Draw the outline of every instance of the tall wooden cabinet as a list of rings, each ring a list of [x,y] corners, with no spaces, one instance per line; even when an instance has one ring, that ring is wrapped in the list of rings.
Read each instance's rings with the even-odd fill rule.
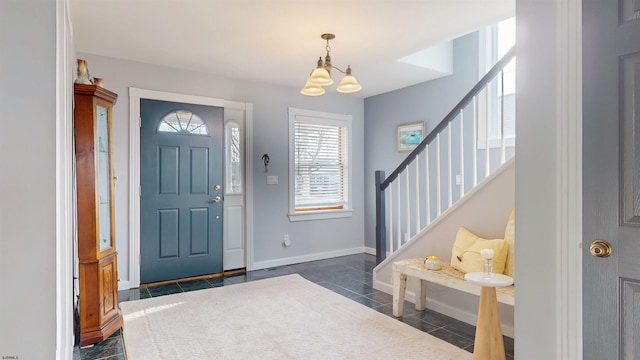
[[[117,256],[114,229],[113,184],[111,133],[112,109],[118,95],[96,85],[74,84],[75,101],[74,118],[75,151],[76,157],[78,243],[79,273],[79,286],[80,342],[81,346],[97,343],[107,338],[122,326],[122,317],[118,307],[117,288]]]

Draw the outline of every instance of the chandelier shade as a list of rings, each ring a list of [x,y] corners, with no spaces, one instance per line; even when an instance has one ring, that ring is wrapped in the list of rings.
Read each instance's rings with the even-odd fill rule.
[[[361,90],[362,87],[351,73],[351,69],[349,65],[345,71],[344,71],[337,67],[332,65],[331,61],[329,41],[335,38],[335,34],[326,33],[321,35],[322,39],[326,40],[326,55],[324,61],[320,56],[317,62],[317,66],[311,73],[301,91],[302,94],[308,96],[318,96],[322,95],[327,91],[322,87],[334,85],[334,81],[331,77],[331,70],[334,68],[345,75],[336,89],[338,92],[345,93],[353,93]]]
[[[361,90],[362,86],[357,82],[356,78],[351,75],[351,69],[349,65],[347,68],[346,75],[341,81],[339,85],[336,89],[338,92],[345,93],[353,93]]]
[[[331,77],[328,71],[323,67],[318,67],[313,71],[308,79],[310,83],[321,86],[330,86],[334,84],[334,82]]]
[[[307,81],[305,85],[301,90],[301,94],[308,96],[319,96],[325,94],[325,90],[322,86],[314,84],[309,81]]]

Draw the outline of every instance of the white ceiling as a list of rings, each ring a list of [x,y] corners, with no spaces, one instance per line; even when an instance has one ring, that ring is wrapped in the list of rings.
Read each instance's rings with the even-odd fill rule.
[[[440,75],[428,69],[400,62],[401,58],[468,33],[483,26],[514,15],[516,0],[424,0],[420,1],[398,0],[214,0],[69,0],[76,51],[216,74],[231,78],[248,79],[300,89],[319,57],[325,55],[325,41],[320,38],[321,33],[331,32],[337,36],[330,43],[333,64],[343,69],[350,65],[363,90],[350,96],[367,97],[429,80]]]

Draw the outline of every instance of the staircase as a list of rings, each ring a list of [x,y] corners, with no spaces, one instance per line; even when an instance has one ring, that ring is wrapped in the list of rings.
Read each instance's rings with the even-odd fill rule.
[[[515,61],[515,50],[513,47],[469,92],[387,178],[382,170],[375,173],[376,198],[376,256],[378,265],[373,269],[373,288],[392,294],[391,269],[394,261],[437,254],[447,263],[450,259],[452,246],[459,226],[466,226],[484,238],[502,238],[506,222],[515,202],[515,138],[505,137],[505,121],[510,117],[515,122],[515,107],[507,106],[505,99],[505,68]],[[430,284],[427,293],[427,307],[471,324],[475,324],[478,297],[441,286]],[[513,337],[513,307],[500,305],[500,311],[503,333]],[[408,283],[406,300],[414,301],[414,284]],[[491,136],[492,125],[494,135],[498,126],[497,136]]]
[[[515,138],[506,138],[505,133],[506,118],[515,118],[515,106],[509,106],[505,92],[505,68],[515,62],[515,48],[512,48],[463,98],[387,178],[383,171],[375,171],[376,203],[376,255],[378,264],[418,236],[458,201],[462,199],[485,181],[510,158],[515,155]]]

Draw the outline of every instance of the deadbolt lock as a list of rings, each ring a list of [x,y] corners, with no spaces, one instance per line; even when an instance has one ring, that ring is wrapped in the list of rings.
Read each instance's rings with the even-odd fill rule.
[[[613,250],[611,244],[604,240],[595,240],[591,243],[590,248],[590,253],[594,256],[603,258],[608,257],[612,254]]]
[[[214,191],[219,191],[221,188],[221,186],[219,185],[215,185],[214,187]]]

